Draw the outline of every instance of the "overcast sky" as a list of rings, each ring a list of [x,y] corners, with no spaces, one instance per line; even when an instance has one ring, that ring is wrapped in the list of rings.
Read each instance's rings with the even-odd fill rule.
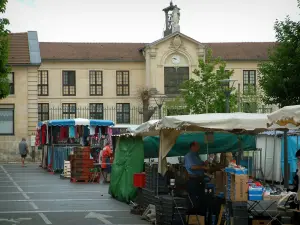
[[[10,30],[13,32],[22,32],[30,30],[38,31],[39,41],[88,42],[152,42],[162,37],[164,25],[164,14],[161,10],[170,4],[168,0],[51,0],[9,0],[5,16],[11,21]],[[296,0],[172,0],[181,10],[181,21],[180,19],[181,32],[201,42],[239,42],[262,41],[274,41],[275,39],[273,28],[274,23],[276,19],[284,19],[286,15],[290,15],[294,20],[300,20],[299,16],[300,10],[298,9]]]

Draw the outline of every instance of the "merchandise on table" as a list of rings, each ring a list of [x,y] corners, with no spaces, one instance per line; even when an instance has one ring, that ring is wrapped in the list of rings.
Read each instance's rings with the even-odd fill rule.
[[[63,174],[65,178],[71,178],[71,165],[70,161],[64,161],[64,170]]]

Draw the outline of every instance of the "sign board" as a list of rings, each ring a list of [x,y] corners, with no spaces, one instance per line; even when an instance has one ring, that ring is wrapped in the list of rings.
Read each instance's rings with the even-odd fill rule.
[[[30,143],[31,147],[35,147],[35,137],[33,134],[30,139]]]
[[[206,144],[213,143],[214,141],[214,133],[212,132],[205,132],[205,135],[204,140]]]

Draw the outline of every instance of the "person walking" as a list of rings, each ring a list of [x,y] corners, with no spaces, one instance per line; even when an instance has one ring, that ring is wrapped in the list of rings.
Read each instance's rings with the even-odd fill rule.
[[[19,152],[21,156],[22,167],[26,166],[25,165],[25,158],[27,157],[28,151],[28,146],[25,138],[22,138],[22,140],[19,144]]]

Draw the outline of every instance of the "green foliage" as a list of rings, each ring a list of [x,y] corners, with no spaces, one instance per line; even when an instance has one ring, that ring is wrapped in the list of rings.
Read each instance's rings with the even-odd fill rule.
[[[269,51],[269,61],[261,63],[259,66],[259,70],[261,74],[259,78],[259,83],[264,93],[263,100],[265,104],[277,104],[281,107],[289,105],[295,105],[300,104],[300,94],[299,90],[300,84],[300,22],[292,21],[288,15],[284,21],[276,21],[274,27],[276,34],[277,45]],[[300,0],[298,0],[298,8],[300,5]]]
[[[8,62],[9,44],[8,36],[9,32],[6,27],[10,24],[9,23],[8,19],[0,17],[0,22],[0,99],[2,99],[8,96],[9,92],[9,81],[7,76],[10,70],[8,66]],[[6,9],[7,0],[0,0],[0,15],[4,13]]]
[[[241,97],[243,110],[241,111],[248,113],[257,113],[258,108],[261,104],[262,94],[260,89],[252,86],[249,86],[247,91],[243,92],[242,96]]]
[[[190,113],[185,104],[183,100],[180,96],[179,96],[174,99],[166,101],[166,103],[164,109],[164,115],[170,116],[175,115],[188,115]]]
[[[226,111],[226,98],[221,86],[220,81],[224,79],[229,79],[233,73],[233,70],[229,71],[225,69],[227,64],[219,58],[212,58],[212,51],[208,50],[205,60],[200,59],[199,62],[198,69],[194,70],[193,73],[195,77],[183,83],[181,96],[189,112],[193,114],[212,113],[222,113]],[[230,107],[231,111],[235,111],[237,104],[237,97],[233,89],[230,98]]]

